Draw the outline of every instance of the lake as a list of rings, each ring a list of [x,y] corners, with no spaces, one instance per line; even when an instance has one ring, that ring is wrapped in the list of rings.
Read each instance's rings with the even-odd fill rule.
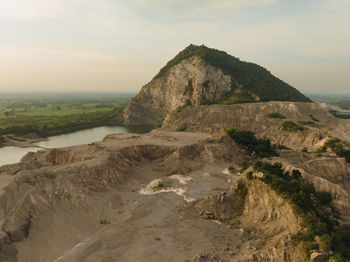
[[[41,147],[50,148],[54,148],[71,146],[90,143],[102,140],[105,136],[110,134],[129,133],[137,133],[139,134],[146,133],[152,130],[152,127],[148,126],[134,126],[130,127],[122,126],[102,126],[73,132],[65,134],[49,137],[47,141],[43,141],[33,144]],[[10,146],[5,146],[7,147],[0,148],[0,166],[19,162],[23,156],[30,152],[35,152],[41,149],[36,147],[30,148],[22,148]]]

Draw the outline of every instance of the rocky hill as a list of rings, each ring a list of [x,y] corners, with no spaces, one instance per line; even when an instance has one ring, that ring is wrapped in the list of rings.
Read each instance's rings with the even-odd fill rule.
[[[161,125],[167,115],[173,113],[187,105],[197,105],[219,103],[225,104],[270,101],[293,101],[308,102],[312,101],[297,90],[274,76],[268,71],[262,67],[252,63],[244,62],[224,52],[203,46],[190,45],[182,51],[164,67],[160,71],[147,85],[143,87],[139,94],[131,100],[124,112],[124,119],[127,124],[148,124]]]

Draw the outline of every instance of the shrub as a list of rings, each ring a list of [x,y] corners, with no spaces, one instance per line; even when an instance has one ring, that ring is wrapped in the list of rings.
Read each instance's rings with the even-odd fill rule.
[[[257,156],[262,158],[265,157],[276,156],[277,154],[274,148],[271,144],[269,140],[265,139],[257,139],[254,134],[253,132],[247,131],[241,131],[234,129],[229,129],[227,132],[230,137],[238,144],[244,147],[247,151],[251,153],[255,153]]]
[[[328,234],[323,234],[320,238],[319,248],[320,248],[322,252],[323,251],[327,252],[330,251],[332,247],[331,248],[332,242],[332,236]]]
[[[253,180],[253,172],[251,171],[249,172],[248,172],[246,176],[248,180]]]
[[[288,147],[280,144],[275,144],[272,146],[276,149],[281,150],[290,150],[292,149]]]
[[[319,192],[317,192],[316,195],[317,199],[319,200],[322,205],[329,205],[332,201],[332,197],[330,193],[329,192],[321,191]]]
[[[269,113],[267,116],[267,117],[272,118],[281,119],[285,119],[285,116],[284,116],[279,113],[275,112],[273,113]]]
[[[176,129],[177,132],[182,132],[186,131],[187,128],[186,125],[183,125]]]
[[[307,147],[304,147],[301,151],[301,152],[308,153],[308,151]]]
[[[282,123],[282,130],[284,131],[295,132],[304,130],[305,129],[301,126],[291,121],[286,121]]]
[[[331,149],[337,156],[342,157],[346,160],[345,161],[350,163],[350,150],[344,148],[344,142],[337,138],[333,139],[331,139],[326,142],[322,148],[320,148],[320,152],[326,152],[327,148]]]
[[[315,123],[316,122],[310,121],[298,121],[298,123],[302,125],[306,125],[314,127],[318,127],[320,126]]]
[[[235,172],[235,167],[231,165],[231,166],[228,167],[228,169],[230,172],[231,173]]]

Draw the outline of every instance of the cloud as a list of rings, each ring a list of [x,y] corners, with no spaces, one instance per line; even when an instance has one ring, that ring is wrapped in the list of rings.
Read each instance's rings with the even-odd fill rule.
[[[203,15],[202,19],[220,16],[220,12],[229,13],[233,16],[233,12],[248,8],[266,6],[276,3],[279,0],[190,0],[192,1],[186,0],[129,0],[127,1],[119,1],[124,5],[134,10],[140,14],[148,15],[150,19],[161,19],[170,20],[179,18],[186,19],[195,19],[193,18]]]
[[[5,20],[9,20],[32,19],[45,19],[57,17],[63,10],[62,0],[49,0],[51,1],[43,0],[0,0],[0,19]]]
[[[26,78],[30,81],[30,74],[36,75],[36,80],[40,82],[40,71],[55,77],[45,79],[45,84],[52,83],[53,86],[68,85],[60,80],[66,77],[72,81],[68,84],[79,83],[79,77],[94,78],[95,83],[103,76],[105,67],[108,87],[121,86],[136,89],[149,80],[159,69],[165,63],[190,43],[203,44],[225,51],[242,59],[259,63],[279,74],[286,80],[304,87],[301,82],[317,86],[328,79],[338,79],[337,84],[350,82],[349,77],[341,72],[350,67],[349,63],[350,53],[348,49],[350,38],[348,31],[350,27],[350,0],[312,0],[308,1],[296,0],[292,2],[284,0],[119,0],[0,0],[0,23],[2,27],[0,34],[0,66],[4,69],[0,78],[0,85],[19,82],[17,75],[28,75],[18,86],[24,84]],[[318,80],[307,79],[298,66],[307,72],[307,68],[313,66],[314,77],[320,71]],[[330,61],[337,70],[333,70],[326,63]],[[77,77],[73,76],[71,72],[76,72]],[[65,72],[69,68],[70,72]]]

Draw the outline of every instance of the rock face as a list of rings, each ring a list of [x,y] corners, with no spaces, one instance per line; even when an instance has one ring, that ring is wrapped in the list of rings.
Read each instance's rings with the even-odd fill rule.
[[[303,95],[297,90],[275,77],[267,70],[259,66],[252,63],[243,62],[221,51],[201,46],[191,45],[181,52],[163,68],[159,72],[150,83],[143,87],[139,94],[131,100],[124,112],[124,119],[126,124],[133,125],[149,124],[159,126],[163,123],[164,119],[171,114],[175,114],[189,104],[196,106],[201,104],[226,103],[254,102],[261,101],[294,101],[311,102],[308,98]]]
[[[316,190],[330,192],[333,198],[333,203],[342,217],[342,223],[349,227],[350,225],[350,164],[343,159],[331,154],[320,157],[311,154],[291,152],[281,152],[280,157],[273,159],[273,162],[281,162],[285,168],[285,169],[290,171],[296,168],[300,171],[305,179],[314,184]]]
[[[213,219],[233,224],[239,217],[239,223],[241,227],[242,239],[246,234],[250,240],[244,244],[249,246],[248,250],[243,246],[235,255],[233,261],[250,261],[303,262],[310,261],[300,245],[293,244],[290,235],[297,233],[300,229],[300,219],[294,213],[290,205],[273,191],[269,186],[257,180],[251,181],[244,179],[237,184],[233,184],[228,194],[223,194],[207,197],[195,204],[197,210],[207,219]],[[246,194],[242,197],[242,188],[243,186]],[[211,262],[216,260],[207,260]]]
[[[231,90],[232,82],[231,77],[224,74],[221,70],[210,65],[202,59],[196,56],[185,60],[173,67],[166,76],[152,81],[141,89],[139,94],[131,100],[125,110],[124,117],[126,124],[146,124],[161,125],[166,115],[172,112],[178,108],[187,104],[198,105],[205,103],[213,103],[219,100]]]

